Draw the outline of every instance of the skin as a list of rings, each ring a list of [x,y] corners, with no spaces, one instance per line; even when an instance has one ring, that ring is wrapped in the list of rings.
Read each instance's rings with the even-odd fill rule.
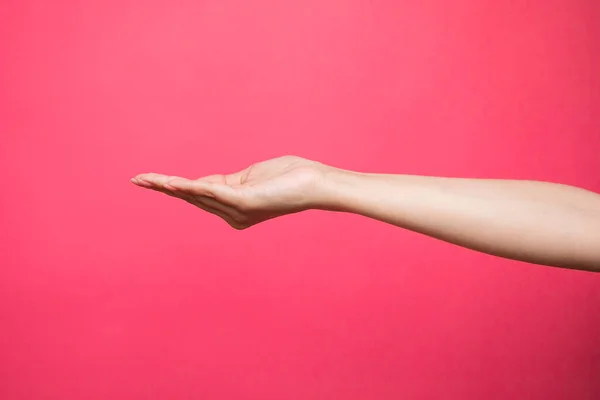
[[[422,176],[360,173],[341,169],[295,156],[284,156],[255,164],[241,171],[226,175],[213,175],[197,179],[193,179],[150,173],[141,174],[132,179],[132,183],[184,200],[203,210],[218,216],[234,228],[240,230],[277,217],[310,209],[354,213],[439,239],[467,248],[501,257],[542,265],[600,272],[600,195],[583,189],[565,185],[534,181],[446,178]]]

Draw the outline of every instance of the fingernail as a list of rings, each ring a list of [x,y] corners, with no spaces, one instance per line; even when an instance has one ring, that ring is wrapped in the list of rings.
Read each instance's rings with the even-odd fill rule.
[[[172,186],[167,183],[167,184],[164,185],[164,188],[174,192],[176,192],[178,189]]]

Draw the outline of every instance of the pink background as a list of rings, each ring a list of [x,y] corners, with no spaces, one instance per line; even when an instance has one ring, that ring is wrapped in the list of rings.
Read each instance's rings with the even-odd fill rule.
[[[34,399],[600,399],[600,280],[595,274],[533,266],[475,253],[377,222],[346,215],[311,212],[275,220],[240,233],[216,218],[162,195],[141,190],[127,182],[133,174],[152,171],[191,176],[234,171],[261,159],[292,153],[343,167],[368,171],[476,177],[528,178],[557,181],[600,191],[600,3],[594,0],[438,1],[274,1],[66,1],[0,0],[0,168],[3,178],[0,200],[0,399]]]

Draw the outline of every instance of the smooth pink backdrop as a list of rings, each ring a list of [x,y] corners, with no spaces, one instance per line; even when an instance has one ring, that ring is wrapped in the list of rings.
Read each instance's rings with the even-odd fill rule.
[[[600,399],[600,281],[598,275],[529,265],[475,253],[377,222],[346,215],[311,212],[280,219],[240,232],[184,203],[134,187],[127,179],[140,172],[154,171],[191,177],[237,170],[262,159],[292,153],[343,167],[368,171],[456,176],[543,179],[600,190],[600,3],[594,0],[436,1],[214,1],[66,1],[0,0],[0,329],[0,399],[33,399],[488,399]]]

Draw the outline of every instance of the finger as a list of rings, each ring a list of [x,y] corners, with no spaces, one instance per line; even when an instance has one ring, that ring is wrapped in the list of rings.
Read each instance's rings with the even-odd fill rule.
[[[131,182],[136,185],[141,187],[148,188],[153,185],[143,180],[136,176],[136,177],[130,179],[130,183]]]
[[[176,190],[163,183],[163,182],[167,181],[168,176],[158,176],[158,174],[144,174],[136,179],[138,182],[133,182],[151,190],[165,194],[169,196],[181,199],[196,206],[194,196],[190,194],[180,190]]]
[[[192,180],[184,178],[173,178],[167,182],[166,187],[171,190],[180,191],[196,195],[208,196],[213,197],[211,190],[210,190],[215,183],[213,182],[202,180]]]
[[[222,203],[232,206],[236,205],[234,189],[224,184],[207,181],[202,179],[198,180],[191,180],[177,177],[169,180],[165,185],[166,188],[175,191],[182,191],[193,195],[206,197],[215,199]]]
[[[211,175],[198,178],[197,180],[211,183],[215,183],[226,184],[225,176],[221,174],[214,174],[216,175]]]
[[[147,183],[152,186],[162,187],[170,180],[177,177],[162,174],[152,173],[144,173],[146,174],[141,174],[136,177],[136,180]]]
[[[196,205],[209,208],[213,210],[217,210],[229,219],[232,219],[239,222],[244,222],[247,220],[246,216],[232,206],[225,204],[218,199],[205,195],[200,195],[197,191],[183,190],[177,188],[177,184],[171,185],[172,178],[161,186],[153,186],[148,188],[168,195],[174,197],[182,199]],[[161,183],[166,179],[163,177],[159,177],[154,181]],[[150,179],[156,178],[155,176]]]
[[[236,229],[243,229],[249,225],[245,223],[246,218],[234,208],[220,202],[211,197],[198,195],[196,190],[186,190],[186,184],[178,185],[181,181],[189,181],[187,179],[152,173],[141,174],[131,180],[134,184],[181,199],[202,210],[219,217],[232,227]],[[175,180],[175,185],[171,186],[169,182]],[[218,181],[214,175],[210,180]]]
[[[242,214],[234,208],[218,201],[211,197],[199,195],[176,189],[171,189],[169,185],[165,185],[165,188],[151,188],[151,190],[155,190],[171,196],[183,199],[193,204],[217,210],[231,218],[238,220],[244,219]]]
[[[146,188],[174,197],[179,198],[197,205],[210,208],[219,211],[230,218],[237,219],[243,219],[243,216],[235,209],[225,204],[219,202],[206,195],[206,193],[196,190],[181,189],[185,186],[177,185],[176,181],[172,186],[171,182],[175,179],[184,179],[182,178],[175,178],[165,175],[150,173],[139,176],[138,180],[147,184]],[[214,180],[220,180],[216,175]]]
[[[231,218],[226,214],[217,209],[211,207],[203,204],[197,201],[196,199],[190,198],[189,200],[185,200],[187,201],[191,204],[205,211],[215,215],[219,217],[227,222],[231,221]]]
[[[201,180],[192,180],[176,178],[166,183],[165,188],[183,192],[194,196],[205,205],[215,208],[227,214],[237,221],[245,223],[248,219],[245,211],[248,211],[244,204],[244,198],[238,194],[237,190],[227,185],[211,183]]]
[[[198,181],[187,180],[187,179],[181,182],[182,178],[177,178],[168,182],[164,185],[164,189],[174,193],[179,193],[194,199],[203,205],[220,211],[237,220],[245,219],[244,217],[240,212],[230,205],[223,202],[221,198],[218,195],[219,191],[219,187],[224,185],[211,185],[213,184],[204,185],[194,184]]]
[[[247,225],[233,218],[227,213],[223,212],[219,209],[211,207],[205,203],[200,201],[197,198],[190,201],[189,202],[193,205],[205,211],[215,215],[219,217],[232,227],[236,229],[244,229]]]
[[[215,199],[209,197],[201,196],[195,196],[195,200],[199,203],[207,207],[210,207],[219,211],[227,215],[232,219],[236,221],[241,223],[245,223],[248,219],[246,215],[241,212],[233,207],[223,203]]]
[[[245,220],[237,211],[218,202],[210,198],[204,198],[201,196],[193,196],[181,191],[176,191],[174,192],[168,189],[153,186],[148,189],[163,193],[169,196],[181,199],[194,206],[219,217],[231,226],[239,230],[242,226],[241,221]]]
[[[190,199],[190,196],[184,192],[172,191],[166,188],[162,187],[154,186],[153,185],[147,187],[148,189],[165,194],[169,196],[181,199],[187,201]]]

